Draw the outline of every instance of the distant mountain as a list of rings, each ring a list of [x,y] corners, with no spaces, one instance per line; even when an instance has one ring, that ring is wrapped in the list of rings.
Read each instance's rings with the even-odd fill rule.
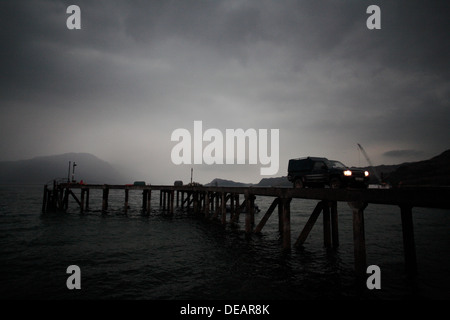
[[[82,180],[86,183],[105,183],[110,184],[125,183],[125,179],[107,162],[100,159],[89,153],[66,153],[66,154],[38,157],[26,160],[12,161],[0,161],[0,184],[8,183],[25,184],[44,184],[54,179],[67,179],[69,168],[69,161],[76,162],[74,179],[78,181]],[[72,175],[72,165],[70,171],[70,179]]]
[[[292,183],[287,180],[287,177],[276,177],[272,178],[264,178],[257,184],[247,183],[235,182],[235,181],[216,178],[211,181],[204,186],[233,187],[251,187],[249,186],[258,187],[266,187],[292,186]]]
[[[292,187],[292,182],[288,181],[287,177],[285,176],[282,177],[266,178],[261,179],[259,183],[255,186],[264,187]]]
[[[228,180],[216,178],[209,183],[204,186],[209,186],[216,187],[214,186],[221,187],[248,187],[254,185],[252,184],[237,182],[235,182],[231,180]]]
[[[394,186],[401,185],[403,186],[408,185],[422,185],[445,186],[450,186],[450,149],[441,154],[428,160],[420,161],[419,162],[405,163],[401,165],[394,171],[386,177],[386,181]]]

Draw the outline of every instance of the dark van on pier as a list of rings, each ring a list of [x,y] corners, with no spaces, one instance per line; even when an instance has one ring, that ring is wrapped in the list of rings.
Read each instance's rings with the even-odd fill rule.
[[[304,158],[294,159],[289,160],[288,171],[288,180],[293,183],[294,188],[315,187],[323,187],[328,186],[332,188],[344,188],[348,186],[355,187],[367,188],[369,179],[369,173],[370,172],[354,168],[349,168],[340,162],[335,160],[328,160],[327,158],[317,157],[308,157]]]

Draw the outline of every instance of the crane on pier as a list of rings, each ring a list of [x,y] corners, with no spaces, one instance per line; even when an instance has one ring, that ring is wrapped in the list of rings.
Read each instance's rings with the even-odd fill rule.
[[[358,143],[357,144],[359,149],[363,154],[372,170],[372,171],[380,184],[382,184],[382,181],[380,177],[377,173],[369,157],[362,146]]]

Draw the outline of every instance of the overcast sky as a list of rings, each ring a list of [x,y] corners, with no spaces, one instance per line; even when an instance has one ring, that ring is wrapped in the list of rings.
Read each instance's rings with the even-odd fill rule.
[[[450,104],[449,1],[326,1],[274,0],[94,1],[2,1],[0,7],[1,72],[0,77],[0,160],[14,160],[71,152],[88,152],[121,168],[129,168],[130,180],[141,179],[153,184],[170,183],[177,179],[189,181],[190,168],[194,166],[194,180],[206,183],[217,177],[245,182],[259,182],[261,165],[174,165],[171,160],[171,150],[177,143],[171,141],[171,133],[178,128],[187,128],[192,134],[194,120],[202,120],[204,128],[231,129],[279,129],[280,167],[277,176],[286,175],[288,159],[311,155],[340,160],[350,166],[366,166],[367,162],[357,148],[357,143],[362,144],[374,164],[393,164],[430,158],[450,148]],[[81,30],[68,30],[66,8],[73,3],[81,8]],[[368,30],[366,8],[373,3],[381,8],[381,30]]]

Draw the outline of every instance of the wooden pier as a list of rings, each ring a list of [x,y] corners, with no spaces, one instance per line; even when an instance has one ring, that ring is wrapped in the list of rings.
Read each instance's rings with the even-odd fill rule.
[[[409,187],[394,189],[303,189],[268,187],[219,187],[147,185],[143,186],[129,185],[105,185],[62,183],[54,182],[52,187],[44,186],[44,191],[42,211],[67,211],[70,197],[78,203],[81,214],[89,209],[90,190],[97,189],[102,190],[102,212],[108,212],[109,190],[124,190],[124,212],[128,211],[129,191],[142,191],[142,214],[151,213],[151,192],[159,192],[159,209],[168,214],[173,214],[175,207],[189,210],[208,219],[219,220],[222,224],[231,223],[238,223],[240,214],[245,215],[245,233],[260,233],[273,212],[278,208],[278,224],[284,250],[291,250],[291,215],[290,206],[293,198],[319,200],[293,246],[303,245],[320,214],[323,216],[323,238],[325,247],[339,247],[339,239],[337,202],[347,202],[352,211],[353,219],[354,258],[356,277],[361,281],[366,278],[366,253],[364,223],[364,210],[370,204],[382,204],[398,206],[401,216],[406,274],[413,277],[417,271],[412,214],[412,207],[420,207],[450,209],[450,187]],[[259,222],[255,225],[255,200],[257,196],[274,197],[273,201]],[[73,191],[79,189],[79,196]]]

